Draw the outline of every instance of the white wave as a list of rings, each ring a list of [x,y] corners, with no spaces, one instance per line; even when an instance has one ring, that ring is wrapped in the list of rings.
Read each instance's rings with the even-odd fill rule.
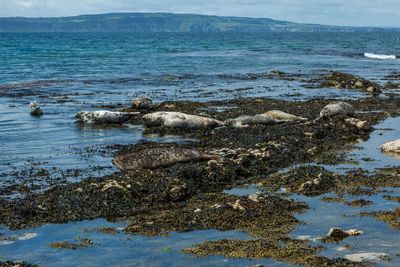
[[[374,59],[387,60],[392,60],[397,58],[396,55],[390,55],[378,54],[368,53],[364,53],[364,56],[368,58]]]

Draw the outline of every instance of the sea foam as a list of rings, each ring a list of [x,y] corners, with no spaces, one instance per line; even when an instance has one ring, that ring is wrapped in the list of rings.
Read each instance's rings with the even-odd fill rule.
[[[374,59],[385,60],[392,60],[397,58],[396,55],[390,55],[378,54],[368,53],[364,53],[364,56],[368,58]]]

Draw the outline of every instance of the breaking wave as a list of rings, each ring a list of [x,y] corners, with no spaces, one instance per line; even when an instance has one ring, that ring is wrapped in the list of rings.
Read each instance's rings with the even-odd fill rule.
[[[370,53],[364,53],[364,55],[366,58],[382,60],[392,60],[397,59],[397,56],[395,55],[376,54]]]

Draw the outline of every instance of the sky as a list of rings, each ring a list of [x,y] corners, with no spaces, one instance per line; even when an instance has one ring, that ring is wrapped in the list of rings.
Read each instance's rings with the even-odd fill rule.
[[[257,17],[270,18],[305,23],[313,23],[333,25],[358,26],[379,26],[400,27],[400,0],[156,0],[32,0],[0,0],[0,17],[24,16],[29,17],[44,17],[67,16],[85,14],[93,14],[115,12],[158,12],[191,13],[211,15]]]

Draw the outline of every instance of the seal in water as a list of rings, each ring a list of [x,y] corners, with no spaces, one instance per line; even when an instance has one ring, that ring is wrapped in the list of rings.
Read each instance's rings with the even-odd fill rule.
[[[43,112],[41,108],[37,103],[38,102],[34,101],[30,103],[31,113],[30,111],[31,116],[36,116],[38,117],[43,115]]]
[[[263,125],[273,125],[282,123],[285,121],[280,121],[268,116],[258,115],[254,115],[256,116],[241,116],[234,119],[229,119],[224,122],[224,125],[227,126],[237,128],[249,127],[250,125],[254,125],[258,124]]]
[[[81,111],[76,114],[75,117],[77,120],[77,122],[86,123],[111,123],[120,124],[126,122],[130,119],[135,115],[139,114],[139,112],[122,112],[102,111]]]
[[[271,117],[272,118],[279,121],[288,122],[305,122],[309,119],[305,118],[296,116],[282,111],[276,110],[273,110],[269,111],[260,115],[261,116]]]
[[[153,103],[152,99],[149,98],[144,96],[139,96],[141,97],[135,98],[132,102],[132,108],[133,108],[140,111],[147,111],[155,107],[155,106]]]
[[[353,116],[355,112],[355,111],[352,105],[344,102],[332,102],[323,108],[321,111],[318,119],[325,118],[330,118],[338,115]]]
[[[195,115],[191,115],[183,113],[177,112],[157,112],[151,113],[146,115],[142,117],[145,127],[157,127],[161,126],[177,128],[188,129],[195,129],[214,128],[222,125],[222,122],[214,119]]]
[[[166,167],[179,163],[183,163],[197,161],[202,161],[214,159],[218,156],[208,154],[195,149],[175,148],[155,148],[153,149],[147,149],[139,151],[133,154],[130,154],[118,156],[113,159],[113,164],[117,166],[121,170],[149,169],[155,169],[159,168]]]

